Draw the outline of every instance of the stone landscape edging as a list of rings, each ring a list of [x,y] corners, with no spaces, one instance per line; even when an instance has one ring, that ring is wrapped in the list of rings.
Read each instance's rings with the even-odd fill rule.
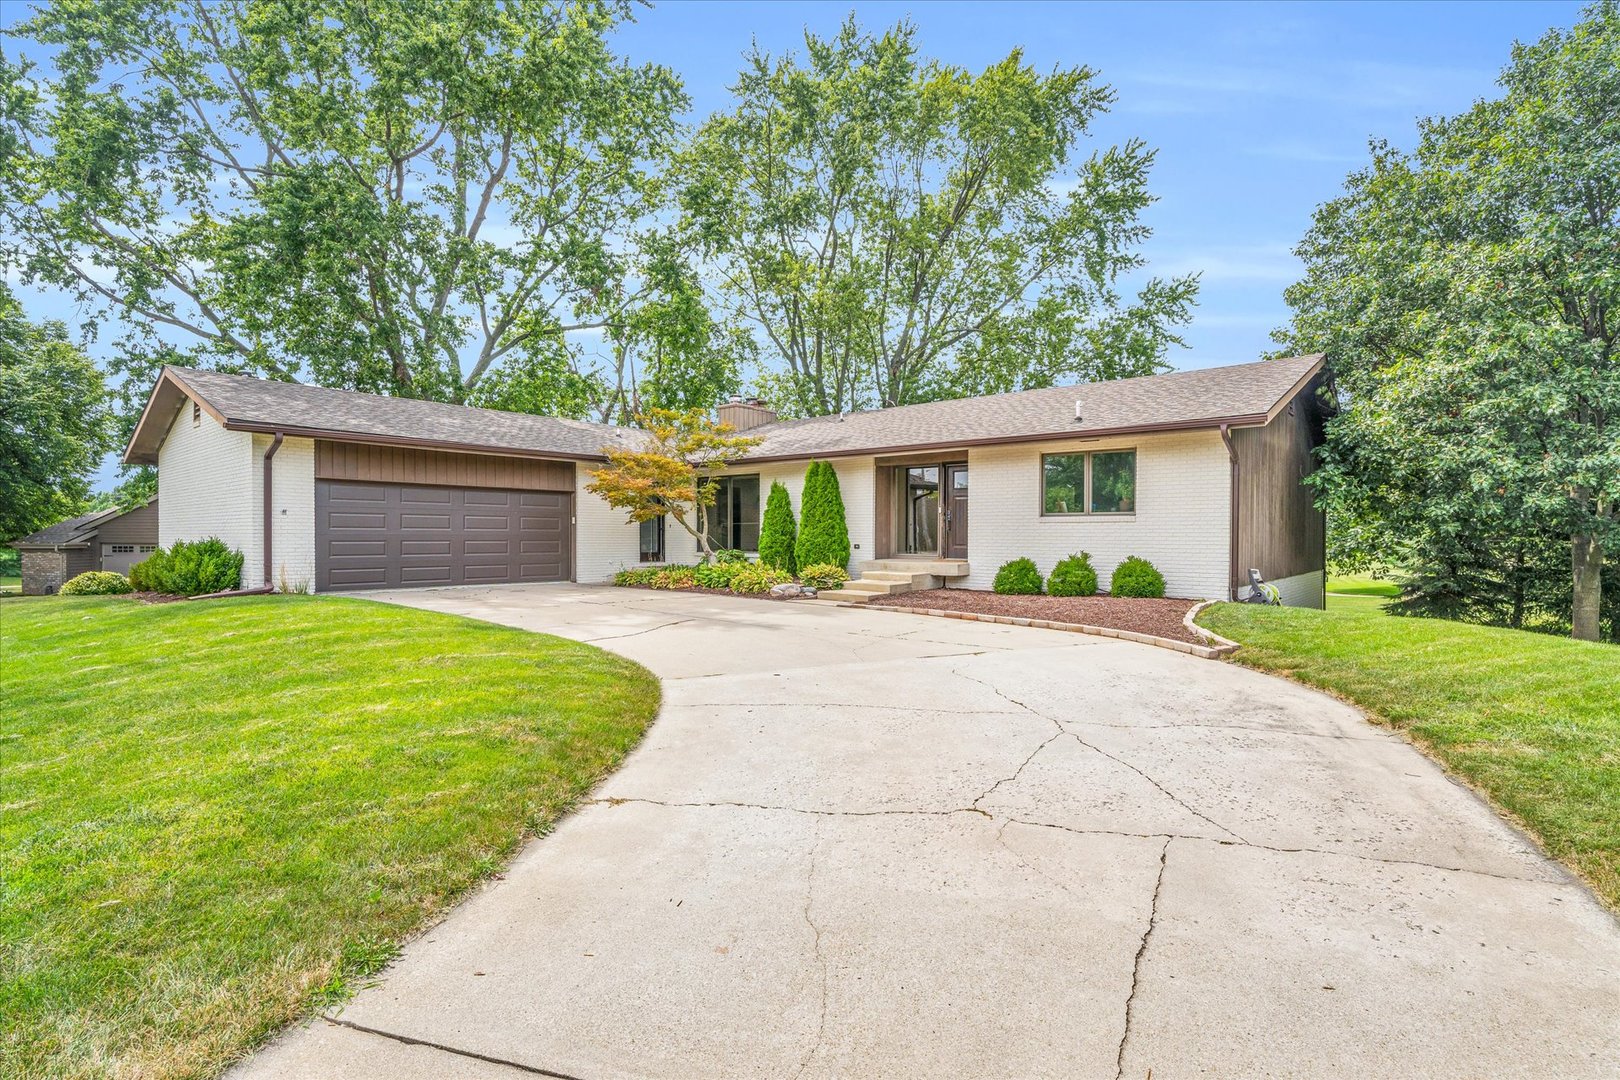
[[[1207,608],[1223,601],[1206,600],[1197,604],[1183,615],[1183,624],[1193,633],[1212,643],[1211,647],[1219,650],[1222,656],[1228,655],[1240,649],[1241,645],[1196,624],[1196,616]]]
[[[1215,601],[1207,601],[1192,608],[1183,621],[1195,633],[1220,643],[1216,645],[1201,645],[1133,631],[1058,621],[896,605],[872,605],[835,601],[839,606],[876,611],[887,611],[979,622],[1040,628],[1109,637],[1169,649],[1205,659],[1219,660],[1238,650],[1238,645],[1187,622],[1193,615]]]

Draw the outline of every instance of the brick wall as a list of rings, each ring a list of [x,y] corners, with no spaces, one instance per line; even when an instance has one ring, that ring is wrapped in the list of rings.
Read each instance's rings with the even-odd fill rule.
[[[68,577],[66,553],[57,551],[22,551],[20,555],[22,592],[27,595],[44,595],[57,593]]]
[[[851,544],[850,569],[874,557],[875,479],[873,459],[869,457],[830,459],[838,478]],[[768,463],[757,466],[741,465],[732,470],[735,475],[758,475],[760,479],[760,512],[762,517],[773,482],[781,482],[788,492],[796,525],[802,522],[803,486],[809,460],[784,463]],[[699,549],[696,541],[677,526],[671,525],[666,537],[666,551],[671,561],[687,563],[697,561]]]
[[[198,540],[213,536],[245,554],[244,585],[257,585],[259,578],[257,520],[253,498],[255,489],[253,438],[249,433],[227,431],[205,412],[194,423],[190,404],[183,404],[158,453],[159,544],[166,548],[178,540]]]
[[[969,549],[970,577],[961,583],[971,588],[989,589],[998,566],[1016,557],[1031,557],[1046,575],[1060,558],[1083,550],[1089,551],[1104,589],[1116,564],[1132,554],[1149,559],[1165,575],[1167,595],[1203,599],[1227,598],[1230,478],[1228,454],[1217,432],[1208,431],[1068,442],[970,448]],[[1136,449],[1136,510],[1130,515],[1054,517],[1042,516],[1041,458],[1043,454],[1130,448]]]
[[[272,460],[272,551],[271,586],[296,589],[303,585],[313,590],[316,579],[314,490],[315,486],[314,439],[287,437]],[[252,529],[244,569],[244,587],[263,585],[262,535],[263,479],[262,457],[272,441],[271,435],[253,434],[250,460]]]
[[[1325,575],[1320,570],[1268,582],[1278,588],[1282,605],[1287,606],[1321,609],[1324,605]],[[1239,598],[1245,598],[1253,591],[1246,585],[1239,590]],[[1247,570],[1243,571],[1246,579]]]

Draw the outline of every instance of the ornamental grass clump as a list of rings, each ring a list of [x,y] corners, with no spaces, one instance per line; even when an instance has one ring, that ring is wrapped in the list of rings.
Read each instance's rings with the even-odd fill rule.
[[[1030,558],[1019,558],[1007,562],[998,570],[993,582],[993,592],[1005,595],[1037,595],[1043,592],[1043,579],[1035,563]]]
[[[1090,596],[1097,592],[1098,578],[1088,552],[1082,552],[1058,561],[1047,582],[1047,593],[1054,596]]]
[[[1165,584],[1163,576],[1148,560],[1132,555],[1117,566],[1112,575],[1110,585],[1110,594],[1117,597],[1163,598],[1165,594]]]

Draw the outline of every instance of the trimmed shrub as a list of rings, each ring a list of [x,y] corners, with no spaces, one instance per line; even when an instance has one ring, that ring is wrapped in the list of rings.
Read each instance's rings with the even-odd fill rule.
[[[847,568],[851,550],[845,512],[837,474],[832,465],[826,462],[812,462],[807,470],[802,497],[800,525],[795,547],[795,561],[800,568],[824,563]]]
[[[1020,558],[1009,561],[998,570],[993,581],[993,592],[1006,595],[1032,595],[1041,594],[1043,590],[1043,579],[1035,563],[1030,558]]]
[[[797,568],[795,549],[797,530],[788,490],[778,481],[772,483],[764,512],[758,546],[759,560],[762,564],[792,574]]]
[[[114,572],[98,571],[91,571],[77,575],[63,584],[60,590],[60,595],[102,595],[125,594],[133,591],[133,587],[127,578]]]
[[[718,564],[735,564],[747,562],[746,553],[737,549],[719,549],[714,554],[714,562]]]
[[[1088,552],[1082,552],[1059,561],[1054,568],[1047,582],[1047,593],[1054,596],[1090,596],[1097,592],[1098,578]]]
[[[240,586],[244,555],[230,548],[216,537],[199,541],[178,541],[167,550],[159,549],[131,568],[130,581],[135,589],[176,595],[195,596],[236,589]]]
[[[849,581],[849,575],[843,567],[827,564],[816,564],[804,568],[799,576],[801,583],[821,591],[839,589]]]
[[[1113,572],[1110,584],[1110,592],[1112,596],[1162,598],[1165,594],[1165,584],[1162,574],[1147,560],[1132,555],[1119,564]]]
[[[165,550],[158,548],[145,559],[131,566],[128,576],[132,586],[136,591],[149,592],[166,592],[163,586],[167,579],[169,563],[169,556]]]
[[[775,585],[791,582],[792,576],[783,571],[756,563],[745,565],[732,576],[729,588],[735,593],[749,595],[766,593]]]

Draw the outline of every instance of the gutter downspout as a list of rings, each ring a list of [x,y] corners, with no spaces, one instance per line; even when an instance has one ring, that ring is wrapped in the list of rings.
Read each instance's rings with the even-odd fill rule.
[[[1238,598],[1239,562],[1238,542],[1239,536],[1239,476],[1238,459],[1228,423],[1222,423],[1219,427],[1220,435],[1229,455],[1230,471],[1229,508],[1229,599],[1235,602]]]
[[[262,486],[263,490],[262,535],[263,571],[262,586],[268,592],[272,587],[272,524],[272,493],[273,471],[272,460],[284,441],[284,432],[277,430],[263,455],[262,463],[263,469]]]

